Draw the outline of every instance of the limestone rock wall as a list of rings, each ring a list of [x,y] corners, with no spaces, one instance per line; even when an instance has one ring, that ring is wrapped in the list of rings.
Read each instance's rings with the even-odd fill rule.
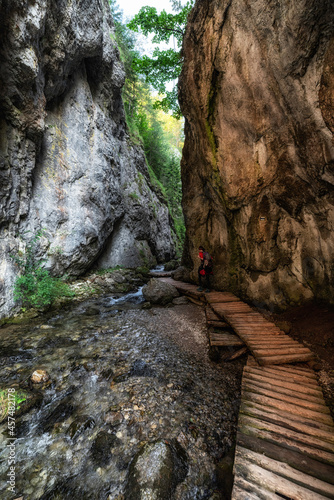
[[[8,313],[13,305],[12,288],[17,272],[10,254],[24,249],[25,244],[20,235],[27,239],[41,228],[46,229],[45,238],[41,239],[40,255],[48,259],[47,266],[55,273],[80,274],[97,261],[104,267],[122,264],[132,267],[167,260],[173,257],[175,252],[174,235],[165,201],[152,185],[141,148],[134,146],[128,137],[121,95],[124,73],[115,41],[113,24],[107,0],[0,0],[0,55],[1,59],[0,84],[0,316]]]
[[[197,269],[197,248],[201,243],[213,254],[215,265],[215,283],[217,287],[232,289],[255,302],[282,308],[314,298],[334,302],[334,149],[333,144],[334,122],[334,9],[331,0],[199,0],[191,12],[183,47],[185,61],[179,85],[180,103],[186,119],[186,138],[182,161],[183,197],[187,234],[184,262],[194,267],[193,278]]]

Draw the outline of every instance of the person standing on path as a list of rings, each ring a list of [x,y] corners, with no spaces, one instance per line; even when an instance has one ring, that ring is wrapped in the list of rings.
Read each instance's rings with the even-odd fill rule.
[[[208,293],[210,292],[210,277],[213,273],[213,264],[211,255],[207,252],[205,250],[202,246],[199,246],[199,252],[198,256],[201,262],[201,263],[198,269],[199,288],[196,290],[203,291],[202,283],[202,279],[205,275],[205,282],[206,288],[205,292]]]

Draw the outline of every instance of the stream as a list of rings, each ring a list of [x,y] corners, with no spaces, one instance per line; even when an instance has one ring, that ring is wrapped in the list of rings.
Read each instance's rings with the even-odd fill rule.
[[[185,452],[187,459],[186,474],[173,492],[173,498],[185,500],[227,498],[221,493],[222,483],[219,463],[232,447],[235,436],[240,393],[241,364],[219,365],[209,360],[204,311],[191,303],[165,307],[143,308],[144,300],[141,289],[117,298],[111,295],[91,299],[58,312],[38,317],[27,324],[0,327],[1,350],[0,354],[1,388],[25,388],[31,395],[30,411],[17,412],[15,420],[15,438],[9,438],[7,421],[1,424],[1,500],[13,500],[22,496],[24,500],[79,499],[125,500],[130,464],[137,452],[147,443],[160,439],[177,442]],[[15,455],[15,492],[8,489],[9,455],[12,451]],[[32,384],[30,378],[35,369],[46,370],[51,378],[45,384]]]

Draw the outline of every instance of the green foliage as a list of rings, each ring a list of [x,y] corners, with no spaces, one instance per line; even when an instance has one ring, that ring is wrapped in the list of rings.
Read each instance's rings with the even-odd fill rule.
[[[125,268],[126,267],[122,265],[118,265],[116,266],[111,268],[101,269],[95,271],[95,274],[102,276],[106,274],[112,273],[114,271],[124,270]]]
[[[39,230],[36,234],[26,246],[25,254],[18,254],[11,256],[17,265],[20,271],[20,275],[16,279],[14,287],[14,299],[21,302],[23,308],[31,308],[29,307],[43,308],[51,305],[57,297],[73,297],[74,293],[70,290],[68,285],[60,278],[52,277],[49,273],[43,266],[46,261],[45,259],[38,258],[37,254],[38,242],[45,233],[45,230]]]
[[[150,59],[145,56],[141,58],[136,48],[139,44],[136,40],[136,32],[140,30],[139,23],[134,22],[133,32],[123,24],[121,14],[115,0],[111,0],[110,4],[115,24],[115,35],[120,51],[126,74],[123,97],[127,123],[132,141],[136,144],[142,145],[145,153],[151,184],[157,195],[168,203],[177,236],[180,253],[183,244],[185,231],[181,203],[182,192],[180,174],[180,159],[183,142],[183,123],[173,117],[180,114],[177,99],[177,90],[176,86],[171,92],[165,90],[165,83],[170,79],[177,79],[181,66],[180,52],[171,50],[163,51],[156,49],[153,56],[160,60],[151,66]],[[174,15],[163,13],[158,16],[155,9],[145,8],[139,12],[140,22],[144,27],[144,33],[148,33],[152,22],[159,31],[155,36],[156,41],[168,41],[175,27],[178,44],[182,43],[183,32],[187,14],[186,10]],[[158,101],[152,92],[151,87],[157,88],[163,94]],[[141,190],[143,180],[139,177],[138,182],[139,190]],[[174,1],[175,8],[180,9],[179,1]],[[135,200],[137,195],[132,192],[129,196]],[[169,110],[174,110],[172,117]]]
[[[13,404],[16,411],[20,409],[20,404],[27,400],[28,395],[22,391],[18,392],[11,393],[10,399],[8,395],[8,390],[3,390],[3,388],[0,392],[0,422],[4,420],[8,416],[9,410]]]
[[[133,192],[132,191],[129,195],[129,197],[133,199],[135,201],[139,200],[139,195],[137,193]]]
[[[158,15],[156,8],[146,6],[140,9],[139,13],[128,23],[128,27],[133,31],[138,33],[140,31],[146,36],[152,33],[154,34],[152,42],[158,44],[162,42],[169,43],[171,36],[176,44],[177,48],[164,50],[155,49],[152,57],[145,56],[133,56],[133,68],[139,73],[144,75],[147,83],[148,83],[161,94],[166,95],[156,102],[155,106],[166,111],[171,110],[175,118],[181,118],[181,113],[177,99],[177,87],[175,85],[172,91],[167,91],[167,84],[172,81],[177,79],[181,71],[183,61],[181,51],[182,43],[186,25],[187,17],[193,5],[193,1],[188,1],[186,5],[182,7],[181,2],[173,1],[173,9],[177,11],[175,14],[169,14],[164,10]]]

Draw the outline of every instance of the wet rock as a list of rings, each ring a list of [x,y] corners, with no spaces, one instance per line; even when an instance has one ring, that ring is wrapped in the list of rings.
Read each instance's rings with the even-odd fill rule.
[[[114,427],[115,427],[121,424],[123,421],[124,420],[122,415],[120,411],[110,411],[112,412],[107,413],[104,418],[104,421]]]
[[[91,417],[86,415],[84,415],[76,417],[75,421],[73,421],[69,428],[67,432],[73,440],[76,440],[86,429],[90,429],[94,428],[95,424],[95,420]]]
[[[109,381],[113,376],[114,374],[113,370],[109,368],[102,370],[101,374],[100,375],[100,379],[105,379]]]
[[[173,299],[179,296],[179,294],[176,289],[176,288],[169,284],[161,281],[155,278],[152,278],[147,285],[143,286],[142,292],[145,299],[146,300],[154,304],[166,305],[168,303],[172,302]]]
[[[80,480],[81,479],[74,475],[74,476],[58,481],[55,486],[48,488],[46,492],[38,499],[41,500],[72,500],[78,498],[88,500],[94,500],[97,498],[107,498],[107,493],[100,490],[102,488],[96,489],[94,493],[88,493],[85,488],[85,486],[81,484]]]
[[[190,280],[190,270],[184,266],[181,266],[171,273],[173,279],[179,281],[189,282]]]
[[[99,307],[91,306],[86,309],[85,314],[89,316],[92,316],[100,314],[100,309]]]
[[[118,273],[113,273],[113,280],[117,283],[122,284],[120,283],[124,283],[126,282],[126,278],[122,275],[124,274]]]
[[[183,449],[176,441],[172,443],[163,440],[159,440],[154,442],[146,444],[134,458],[130,466],[128,480],[126,487],[125,494],[126,500],[138,500],[142,499],[151,500],[167,500],[172,498],[173,492],[178,484],[186,477],[188,468],[186,454]]]
[[[66,399],[61,402],[51,413],[42,419],[39,423],[37,431],[40,435],[45,432],[51,432],[55,424],[63,422],[73,414],[75,410],[75,406],[71,404],[70,400],[66,398]]]
[[[31,377],[31,382],[35,384],[37,384],[44,383],[48,381],[50,377],[48,373],[44,370],[40,369],[38,369],[34,371]]]
[[[7,365],[11,365],[15,363],[16,362],[20,362],[20,361],[32,359],[34,357],[32,353],[24,350],[7,348],[6,347],[0,350],[0,366]]]
[[[180,297],[175,297],[177,298],[173,299],[173,302],[171,302],[175,305],[184,305],[189,303],[189,301],[186,297],[182,296]]]
[[[48,349],[66,347],[76,344],[74,343],[76,342],[69,337],[57,336],[53,336],[51,337],[44,338],[38,343],[37,348],[40,349]]]
[[[135,361],[131,367],[130,372],[130,376],[148,377],[152,377],[155,376],[155,371],[143,360],[140,359]]]
[[[129,378],[129,374],[130,373],[126,372],[114,376],[112,380],[112,385],[115,384],[120,383],[125,381]]]
[[[100,431],[95,439],[91,448],[91,455],[93,460],[96,465],[101,466],[106,466],[110,461],[112,454],[111,449],[115,444],[117,440],[116,435],[110,432],[104,430]]]
[[[168,262],[164,265],[164,270],[167,271],[171,271],[175,270],[179,266],[179,262],[176,260],[172,260]]]

